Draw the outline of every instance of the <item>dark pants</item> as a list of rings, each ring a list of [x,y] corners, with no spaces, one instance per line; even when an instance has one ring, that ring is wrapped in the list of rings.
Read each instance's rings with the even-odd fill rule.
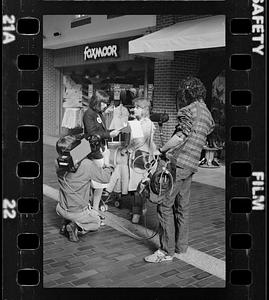
[[[160,225],[160,243],[161,249],[169,255],[173,255],[175,253],[183,253],[187,251],[188,244],[189,224],[190,191],[191,184],[193,172],[187,169],[180,168],[176,167],[176,180],[174,181],[173,188],[171,195],[168,194],[165,198],[162,204],[158,205],[157,209]]]
[[[142,195],[137,192],[134,192],[132,196],[132,213],[135,214],[142,215],[143,209],[145,209],[146,201],[146,200],[143,194]]]

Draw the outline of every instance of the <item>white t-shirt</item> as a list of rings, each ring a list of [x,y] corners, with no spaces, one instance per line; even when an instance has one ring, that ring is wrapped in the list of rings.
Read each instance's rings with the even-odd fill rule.
[[[144,118],[140,120],[140,124],[143,132],[143,136],[144,137],[131,139],[130,143],[128,147],[129,149],[134,150],[139,150],[137,149],[151,153],[156,149],[156,145],[153,141],[153,137],[155,129],[155,126],[153,122],[148,118]]]

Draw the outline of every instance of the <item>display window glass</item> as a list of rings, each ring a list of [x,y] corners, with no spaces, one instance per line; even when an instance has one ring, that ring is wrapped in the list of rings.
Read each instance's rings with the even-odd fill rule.
[[[108,108],[104,114],[107,128],[114,129],[122,125],[121,119],[125,120],[127,113],[131,114],[132,104],[132,100],[137,97],[144,97],[152,103],[154,87],[154,60],[142,60],[115,63],[103,63],[91,65],[87,65],[64,68],[62,71],[62,97],[61,102],[62,118],[61,122],[62,132],[83,132],[83,121],[82,123],[83,114],[88,107],[88,101],[92,96],[95,90],[104,90],[109,96],[109,101]],[[122,138],[121,134],[110,142],[120,142]]]

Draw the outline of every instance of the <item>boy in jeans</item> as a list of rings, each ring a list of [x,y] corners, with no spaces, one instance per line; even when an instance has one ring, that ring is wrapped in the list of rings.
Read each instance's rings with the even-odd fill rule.
[[[71,172],[61,168],[56,165],[56,171],[60,188],[59,189],[59,202],[57,205],[56,210],[57,214],[61,216],[66,220],[59,233],[68,234],[69,240],[73,242],[79,242],[78,233],[84,234],[90,231],[96,231],[100,226],[100,219],[97,211],[92,209],[89,204],[89,200],[91,185],[91,180],[102,183],[108,183],[111,175],[111,169],[108,167],[99,167],[92,161],[86,158],[80,162],[76,172]],[[75,137],[71,136],[64,136],[58,140],[56,147],[58,154],[61,155],[68,149]]]
[[[171,156],[176,159],[176,176],[171,193],[165,195],[164,200],[157,208],[160,227],[160,248],[152,254],[144,258],[146,262],[153,263],[158,263],[173,260],[174,256],[180,260],[181,254],[186,253],[188,248],[189,228],[190,194],[192,178],[194,173],[198,171],[199,162],[202,149],[206,143],[207,137],[213,130],[215,126],[213,118],[204,101],[206,97],[206,90],[204,85],[199,78],[189,77],[182,81],[182,97],[181,101],[186,105],[178,111],[179,122],[180,121],[172,137],[159,150],[159,155],[167,153]]]

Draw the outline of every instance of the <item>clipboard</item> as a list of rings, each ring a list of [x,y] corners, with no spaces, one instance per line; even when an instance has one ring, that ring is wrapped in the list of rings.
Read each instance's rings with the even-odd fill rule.
[[[87,141],[84,137],[81,141],[81,143],[76,147],[70,151],[70,154],[73,160],[74,165],[81,161],[83,159],[89,154],[91,153],[91,149],[89,141]]]

